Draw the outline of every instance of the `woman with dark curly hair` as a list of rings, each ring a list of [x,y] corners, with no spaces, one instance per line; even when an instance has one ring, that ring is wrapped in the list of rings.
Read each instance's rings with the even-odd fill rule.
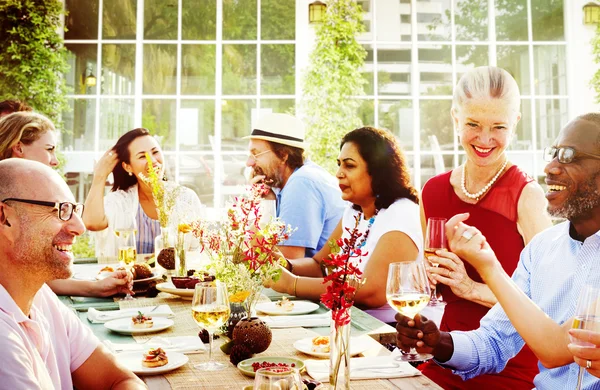
[[[355,298],[355,304],[382,321],[389,323],[395,322],[394,318],[395,312],[386,302],[386,285],[388,265],[395,261],[418,258],[422,253],[423,238],[420,223],[417,191],[412,187],[404,156],[397,141],[389,132],[369,127],[363,127],[347,133],[341,141],[340,152],[337,160],[339,168],[336,175],[343,199],[351,203],[345,211],[342,219],[330,237],[331,242],[349,236],[347,229],[354,229],[356,218],[360,220],[358,228],[362,235],[357,245],[364,253],[359,264],[365,283],[359,290]],[[321,294],[325,292],[321,263],[330,253],[330,245],[326,245],[311,258],[288,260],[288,269],[284,269],[281,277],[276,283],[267,285],[275,290],[306,299],[319,300]]]

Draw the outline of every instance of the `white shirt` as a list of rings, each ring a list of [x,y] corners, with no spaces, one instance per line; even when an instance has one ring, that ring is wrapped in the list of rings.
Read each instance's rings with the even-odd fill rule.
[[[398,231],[404,233],[413,241],[419,252],[419,257],[423,256],[423,238],[420,220],[419,206],[410,200],[405,198],[397,200],[386,209],[381,209],[376,216],[371,228],[365,244],[362,249],[368,255],[363,255],[359,266],[360,270],[364,272],[371,255],[374,251],[379,240],[384,234],[393,231]],[[396,311],[387,304],[375,309],[364,310],[364,311],[386,323],[395,322],[395,318]],[[344,229],[348,228],[352,229],[355,225],[355,216],[360,212],[349,206],[345,211],[342,221],[343,231],[342,238],[349,238],[349,233]],[[358,229],[363,235],[359,240],[360,243],[367,229],[369,222],[362,217]],[[381,284],[381,288],[385,289],[387,280],[380,281],[368,281]],[[398,258],[393,261],[401,261],[409,259]]]
[[[29,318],[23,313],[2,285],[0,285],[0,350],[2,354],[2,361],[0,365],[0,389],[73,389],[71,373],[78,369],[91,355],[100,343],[92,333],[91,329],[86,326],[61,302],[46,284],[39,290],[34,299]]]

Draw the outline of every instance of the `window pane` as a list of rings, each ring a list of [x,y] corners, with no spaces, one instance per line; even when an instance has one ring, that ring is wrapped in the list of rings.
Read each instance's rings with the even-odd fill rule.
[[[358,6],[362,8],[363,14],[363,18],[362,22],[364,26],[365,31],[357,36],[357,40],[361,41],[365,40],[368,41],[373,39],[372,26],[373,28],[373,15],[371,3],[371,0],[357,0]]]
[[[97,44],[66,44],[65,46],[68,51],[68,55],[67,60],[70,68],[65,77],[66,82],[68,87],[72,88],[74,94],[86,95],[85,94],[95,95],[98,83],[97,56]],[[95,77],[95,86],[91,82]]]
[[[510,147],[510,150],[533,150],[532,134],[533,134],[532,128],[531,105],[531,100],[527,99],[523,99],[521,103],[521,119],[518,124],[516,129],[516,133],[512,140]]]
[[[410,100],[380,100],[378,109],[379,119],[379,127],[382,128],[387,129],[395,135],[404,150],[413,150],[413,126],[412,101]]]
[[[295,44],[265,44],[261,46],[261,94],[289,94],[293,95],[295,92]]]
[[[215,95],[215,70],[216,52],[215,45],[182,45],[182,54],[181,93],[192,95]]]
[[[509,161],[516,165],[522,170],[533,177],[534,177],[533,167],[533,163],[535,158],[535,154],[531,153],[518,152],[514,152],[509,150],[507,153],[507,157]]]
[[[142,100],[142,127],[147,128],[151,134],[156,136],[163,150],[175,150],[176,128],[176,100],[150,99]]]
[[[223,45],[223,94],[237,95],[238,94],[256,94],[256,45]]]
[[[143,94],[150,94],[174,95],[176,92],[176,77],[177,55],[177,46],[168,44],[144,44],[144,57]]]
[[[245,0],[241,1],[237,0],[223,0],[223,40],[253,40],[257,39],[257,7],[256,0]]]
[[[67,11],[65,18],[65,39],[98,39],[98,18],[99,14],[98,9],[99,7],[98,0],[65,0],[65,7]]]
[[[133,128],[134,116],[134,99],[110,99],[100,99],[100,126],[99,133],[100,143],[99,147],[101,151],[107,150],[112,147],[120,136]]]
[[[107,95],[133,95],[135,88],[135,44],[124,44],[112,45],[104,44],[102,47],[102,75],[101,80],[102,94]]]
[[[136,35],[136,26],[137,0],[103,0],[103,12],[102,35],[103,39],[135,39]]]
[[[266,40],[291,40],[295,39],[295,17],[296,9],[295,0],[261,0],[261,39]]]
[[[451,51],[451,46],[437,45],[435,46],[425,46],[418,49],[420,73],[420,93],[424,95],[452,95],[452,74]]]
[[[228,143],[237,146],[240,150],[244,150],[247,148],[248,140],[243,140],[242,137],[249,135],[251,131],[251,119],[256,109],[256,100],[222,100],[222,143]]]
[[[216,40],[216,0],[182,0],[182,39],[187,40]]]
[[[567,95],[566,78],[566,65],[565,46],[534,46],[534,73],[536,84],[536,94],[541,95]]]
[[[380,95],[411,95],[411,46],[391,46],[381,45],[378,49],[378,86]]]
[[[358,115],[362,122],[363,126],[376,126],[374,116],[374,100],[363,100],[361,104],[358,109]]]
[[[420,106],[421,110],[420,115],[421,127],[420,135],[421,151],[429,151],[438,152],[437,148],[439,144],[439,149],[444,151],[453,150],[454,140],[453,142],[454,131],[452,121],[450,116],[451,104],[451,100],[420,100]]]
[[[295,99],[262,99],[260,103],[261,103],[261,111],[263,110],[270,109],[274,113],[287,113],[291,115],[295,115]]]
[[[496,2],[495,8],[496,16],[496,39],[499,41],[519,41],[528,40],[527,23],[527,0],[512,0],[508,2],[504,1],[500,3]]]
[[[564,40],[564,25],[563,4],[563,0],[531,0],[532,18],[532,24],[533,40],[538,41]]]
[[[498,66],[508,71],[515,79],[522,95],[527,95],[531,94],[529,71],[529,52],[527,46],[507,46],[497,45],[497,62]]]
[[[178,2],[177,0],[144,0],[144,39],[177,39]]]
[[[488,0],[453,0],[455,3],[454,8],[455,14],[456,40],[461,41],[488,41]]]
[[[417,28],[418,40],[423,41],[447,41],[451,40],[450,5],[450,0],[431,0],[429,1],[417,1]]]
[[[488,65],[489,63],[489,50],[487,45],[484,46],[480,45],[468,45],[470,46],[456,45],[456,60],[457,80],[466,72],[476,67]]]
[[[215,100],[182,100],[178,118],[180,121],[179,137],[180,143],[180,150],[192,150],[211,151],[211,139],[214,135],[215,104]]]
[[[214,159],[213,155],[191,155],[181,154],[179,157],[179,172],[178,183],[192,189],[198,196],[203,205],[209,207],[213,207],[214,185]]]
[[[373,64],[374,58],[372,45],[362,45],[366,52],[366,56],[364,60],[364,64],[362,76],[366,82],[363,85],[364,90],[367,95],[374,95],[374,77],[373,68],[374,70]]]
[[[411,23],[411,10],[410,1],[408,4],[398,0],[388,0],[384,1],[376,1],[375,17],[378,41],[410,41],[412,32]],[[373,11],[372,6],[369,13],[365,15],[365,19],[369,15],[372,19]],[[372,34],[368,35],[367,39],[373,39]]]
[[[551,146],[556,139],[560,130],[568,123],[568,104],[567,99],[542,99],[536,101],[537,126],[538,136],[538,148],[541,150],[547,146]]]
[[[66,151],[81,151],[85,150],[92,151],[94,150],[95,131],[96,99],[69,99],[69,103],[71,110],[63,113],[62,117],[64,121],[64,129],[61,133],[62,137],[62,148]]]

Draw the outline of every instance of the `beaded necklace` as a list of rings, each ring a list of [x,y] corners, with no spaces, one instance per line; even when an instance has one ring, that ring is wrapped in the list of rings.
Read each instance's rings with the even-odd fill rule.
[[[355,246],[358,248],[362,248],[366,243],[366,241],[370,232],[370,230],[374,222],[379,210],[377,209],[376,209],[374,214],[369,220],[369,222],[366,230],[362,237],[360,242]],[[360,221],[361,220],[362,220],[364,216],[363,212],[359,212],[358,216]]]
[[[496,181],[504,170],[508,163],[508,159],[506,159],[502,166],[491,180],[477,193],[473,194],[467,191],[466,186],[466,177],[465,172],[466,168],[466,164],[463,166],[461,178],[461,188],[464,195],[471,199],[478,201],[481,196],[486,193],[489,189]]]

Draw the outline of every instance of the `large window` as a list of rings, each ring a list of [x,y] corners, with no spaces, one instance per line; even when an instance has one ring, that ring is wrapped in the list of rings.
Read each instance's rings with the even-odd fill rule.
[[[450,119],[452,89],[462,74],[473,67],[485,65],[497,65],[509,71],[517,80],[522,94],[522,119],[508,151],[511,160],[534,176],[541,176],[544,165],[540,151],[552,142],[567,120],[566,47],[564,29],[563,0],[361,0],[367,32],[358,37],[368,53],[364,74],[367,81],[365,101],[359,112],[364,121],[389,129],[397,136],[413,165],[413,180],[419,188],[430,177],[460,164],[464,158]]]
[[[80,197],[87,193],[94,159],[114,144],[122,134],[136,127],[145,127],[158,136],[165,153],[170,176],[197,192],[202,202],[210,206],[219,205],[231,194],[239,192],[245,181],[243,174],[245,165],[247,142],[241,138],[251,133],[251,120],[262,111],[286,112],[294,109],[296,96],[296,24],[296,0],[66,0],[67,11],[65,41],[70,54],[71,72],[65,77],[74,91],[70,98],[72,110],[65,115],[66,130],[62,140],[68,159],[67,169],[74,192]]]

